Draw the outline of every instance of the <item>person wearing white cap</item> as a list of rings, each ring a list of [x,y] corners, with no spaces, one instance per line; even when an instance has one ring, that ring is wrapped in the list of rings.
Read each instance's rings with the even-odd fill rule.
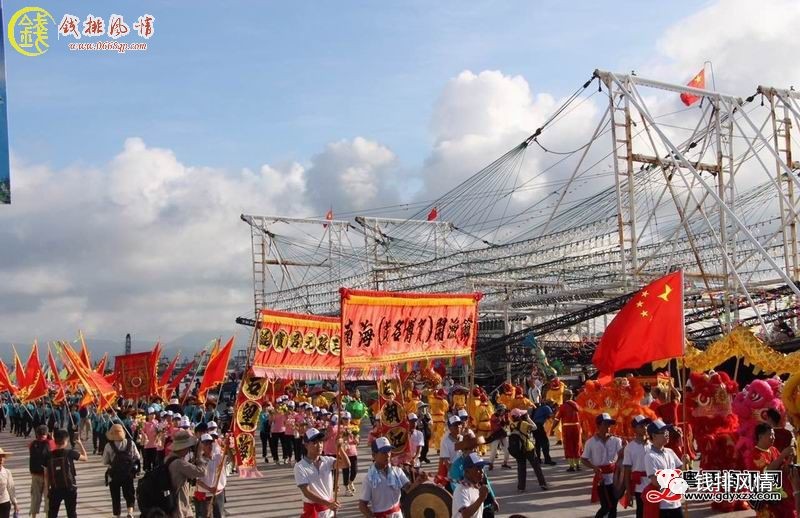
[[[464,460],[464,478],[456,487],[453,493],[452,508],[451,518],[483,518],[484,503],[489,495],[489,488],[483,484],[483,469],[489,464],[481,458],[476,452],[471,452]]]
[[[225,515],[223,494],[227,481],[227,473],[222,464],[224,460],[223,452],[215,443],[215,439],[209,434],[203,434],[200,438],[200,453],[206,463],[206,475],[197,480],[194,496],[196,517],[207,517],[209,513],[209,505],[213,505],[213,518],[221,518]]]
[[[617,498],[614,486],[614,477],[620,452],[622,451],[622,440],[610,433],[610,427],[617,422],[607,413],[602,413],[596,417],[597,432],[585,443],[581,460],[584,465],[594,471],[594,478],[592,482],[592,502],[600,501],[600,507],[595,516],[601,518],[607,515],[611,518],[616,518]]]
[[[409,492],[428,479],[427,474],[421,471],[412,484],[401,468],[390,464],[391,453],[394,447],[386,437],[378,437],[372,445],[373,463],[368,470],[362,485],[362,494],[359,500],[359,510],[364,517],[387,518],[404,518],[400,506],[401,491]]]
[[[661,419],[656,419],[647,425],[647,432],[651,441],[651,446],[645,457],[645,472],[651,485],[656,488],[661,487],[655,474],[660,470],[683,468],[683,462],[673,450],[666,446],[670,438],[670,431],[674,430],[673,426],[666,423]],[[664,500],[659,503],[659,516],[670,518],[683,516],[680,499],[674,501]],[[793,448],[789,447],[787,453],[785,459],[792,456]],[[769,513],[765,516],[780,516],[780,514]],[[781,469],[779,464],[773,469]],[[787,512],[784,516],[791,516]],[[762,516],[759,512],[756,516]]]
[[[358,472],[358,459],[359,429],[351,423],[352,414],[346,410],[341,413],[341,421],[339,425],[344,450],[349,460],[350,466],[342,469],[343,480],[344,484],[347,489],[347,495],[350,496],[354,494],[355,490],[354,484],[355,478]]]
[[[462,421],[457,415],[451,415],[448,420],[448,434],[441,439],[439,450],[439,462],[437,474],[437,483],[444,483],[447,479],[447,475],[450,465],[451,459],[455,458],[457,451],[454,445],[463,438],[460,432],[461,431]]]
[[[642,518],[644,514],[643,502],[641,496],[644,489],[649,483],[646,475],[645,464],[645,457],[651,446],[647,436],[647,427],[652,421],[643,415],[638,415],[633,417],[631,424],[634,431],[634,440],[628,443],[624,450],[623,461],[625,488],[629,501],[636,501],[636,518]]]
[[[197,438],[185,430],[178,430],[174,435],[172,443],[172,451],[165,462],[170,478],[171,485],[175,498],[176,508],[169,518],[194,518],[194,512],[191,500],[189,480],[198,479],[206,476],[206,468],[205,459],[195,451],[193,463],[184,459],[197,445]]]
[[[339,508],[339,502],[334,498],[333,483],[333,474],[336,464],[336,457],[322,456],[322,446],[326,434],[315,428],[308,428],[303,436],[306,452],[301,461],[295,464],[293,470],[296,485],[300,488],[302,494],[303,510],[301,518],[333,518],[335,510]]]
[[[519,492],[525,492],[527,483],[527,465],[530,464],[533,469],[541,489],[547,490],[548,486],[541,467],[541,463],[535,453],[533,434],[537,427],[530,419],[528,411],[523,408],[515,408],[511,410],[511,421],[509,425],[508,449],[510,454],[514,457],[517,463],[517,488]]]
[[[144,437],[143,460],[143,469],[146,473],[151,470],[156,466],[157,458],[157,446],[158,422],[155,418],[155,409],[149,406],[147,413],[146,420],[142,427],[142,432]]]
[[[407,418],[411,431],[409,438],[410,451],[412,456],[411,461],[412,467],[416,468],[420,468],[420,456],[422,448],[425,443],[423,432],[417,428],[418,417],[414,412],[407,414]]]

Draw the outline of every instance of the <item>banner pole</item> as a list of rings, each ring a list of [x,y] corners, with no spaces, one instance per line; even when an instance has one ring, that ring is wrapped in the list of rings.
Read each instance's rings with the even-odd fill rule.
[[[201,359],[198,361],[198,365],[182,397],[180,405],[182,409],[189,394],[192,386],[201,367],[207,353],[207,348],[202,351]]]

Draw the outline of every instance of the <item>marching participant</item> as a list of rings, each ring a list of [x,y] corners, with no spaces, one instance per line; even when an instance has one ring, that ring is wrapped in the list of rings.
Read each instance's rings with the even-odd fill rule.
[[[600,508],[595,515],[595,518],[601,518],[607,515],[610,518],[616,518],[617,498],[614,488],[614,475],[619,454],[622,450],[622,440],[610,433],[610,427],[616,423],[607,412],[596,416],[597,432],[587,440],[582,456],[582,461],[585,466],[594,471],[594,478],[592,484],[592,502],[600,501]]]
[[[503,460],[502,467],[506,469],[512,469],[508,462],[509,458],[508,443],[508,428],[510,423],[506,408],[504,404],[499,404],[491,418],[491,432],[487,440],[490,444],[489,458],[488,461],[490,470],[494,469],[494,460],[496,459],[498,447],[502,445],[503,451]]]
[[[629,501],[636,500],[636,518],[642,518],[644,513],[643,503],[641,497],[642,493],[649,482],[646,475],[645,464],[645,458],[650,449],[650,445],[647,436],[647,427],[651,421],[643,415],[637,415],[632,420],[632,425],[635,435],[634,440],[627,444],[624,450],[623,461],[625,488]]]
[[[572,391],[568,389],[564,391],[564,403],[559,406],[555,416],[550,434],[550,436],[554,436],[558,425],[560,424],[562,428],[562,438],[564,449],[564,454],[569,466],[566,471],[571,472],[580,471],[581,442],[581,432],[579,408],[578,404],[574,401]]]
[[[448,419],[449,433],[441,439],[439,450],[439,463],[436,482],[442,484],[446,482],[450,464],[455,457],[457,452],[455,444],[462,439],[461,430],[462,422],[458,416],[452,416]]]
[[[446,424],[445,426],[446,415],[449,408],[449,404],[446,399],[446,392],[441,388],[434,393],[433,399],[429,401],[430,413],[432,420],[432,428],[431,443],[438,448],[446,432]]]
[[[409,442],[411,454],[411,465],[415,468],[420,468],[420,456],[422,448],[425,444],[425,441],[423,432],[417,428],[418,416],[412,412],[407,414],[407,418],[411,431],[409,438]]]
[[[659,418],[647,425],[647,432],[652,443],[645,456],[645,471],[651,485],[656,488],[661,487],[656,477],[656,472],[663,469],[680,469],[684,466],[681,460],[674,451],[666,446],[669,441],[669,431],[674,428]],[[659,518],[679,518],[683,517],[680,498],[676,501],[664,500],[659,503]]]
[[[322,448],[325,434],[314,428],[308,428],[303,438],[306,449],[306,454],[294,467],[294,476],[296,485],[300,488],[302,494],[303,508],[302,518],[332,518],[335,512],[340,506],[339,502],[334,499],[333,482],[333,471],[336,465],[336,458],[322,456]]]
[[[482,518],[484,503],[489,495],[489,488],[482,483],[483,479],[483,469],[487,464],[478,454],[473,452],[466,457],[464,463],[464,469],[465,475],[463,480],[457,485],[453,495],[452,512],[451,518]]]
[[[342,469],[343,479],[344,484],[347,489],[347,495],[351,496],[355,493],[354,481],[358,471],[358,464],[357,449],[359,442],[359,431],[351,423],[351,415],[347,410],[341,414],[341,422],[340,427],[344,450],[349,460],[350,466]]]
[[[428,479],[427,475],[422,471],[411,483],[401,468],[391,465],[390,460],[393,447],[387,437],[378,437],[372,445],[373,463],[366,475],[362,487],[362,494],[359,500],[359,510],[364,517],[385,518],[403,518],[400,506],[401,491],[409,492]]]

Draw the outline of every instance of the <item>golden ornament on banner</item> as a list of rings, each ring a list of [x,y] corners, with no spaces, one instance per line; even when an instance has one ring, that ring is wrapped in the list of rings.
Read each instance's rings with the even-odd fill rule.
[[[307,354],[313,354],[316,350],[318,341],[317,336],[314,332],[308,331],[303,339],[302,348],[303,352]]]
[[[272,330],[268,329],[261,329],[259,333],[259,338],[257,346],[259,351],[264,352],[268,350],[272,346],[273,340],[273,334]]]
[[[239,407],[237,413],[237,424],[240,429],[245,432],[252,432],[256,430],[261,410],[261,405],[256,401],[249,400],[242,403]]]

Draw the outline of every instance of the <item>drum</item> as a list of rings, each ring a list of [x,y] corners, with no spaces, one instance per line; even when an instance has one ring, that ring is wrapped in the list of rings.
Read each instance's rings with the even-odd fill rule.
[[[431,483],[423,483],[401,498],[401,504],[403,515],[416,518],[428,518],[451,517],[452,495],[442,487]]]

